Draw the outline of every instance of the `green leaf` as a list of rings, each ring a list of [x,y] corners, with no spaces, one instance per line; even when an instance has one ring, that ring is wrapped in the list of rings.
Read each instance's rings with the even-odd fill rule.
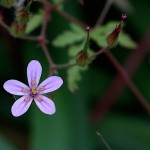
[[[78,52],[81,51],[84,45],[84,43],[79,44],[81,45],[76,45],[70,46],[70,48],[68,50],[68,55],[70,56],[71,60],[74,59],[75,61],[75,57]]]
[[[71,30],[65,31],[60,35],[52,42],[54,46],[59,47],[71,46],[70,47],[68,51],[68,54],[70,58],[69,63],[71,63],[75,62],[75,58],[78,52],[82,50],[83,50],[84,45],[86,40],[86,32],[80,27],[72,23],[70,25]],[[73,92],[78,89],[78,83],[81,79],[81,72],[82,72],[87,70],[87,66],[83,67],[75,66],[76,67],[69,68],[67,71],[68,78],[67,76],[68,86],[70,91]],[[93,54],[93,51],[90,49],[88,49],[88,55]]]
[[[71,23],[70,26],[71,26],[71,30],[65,31],[58,36],[57,38],[52,41],[52,44],[57,47],[64,47],[70,45],[71,45],[77,42],[82,42],[80,41],[84,40],[86,34],[83,29],[82,29],[76,25],[75,25]]]
[[[60,35],[52,42],[54,46],[59,47],[63,47],[76,43],[74,42],[78,42],[82,40],[83,38],[84,37],[79,35],[75,33],[74,33],[71,31],[63,31],[65,32]]]
[[[82,79],[81,75],[81,71],[82,72],[87,70],[87,66],[83,67],[77,66],[73,67],[72,67],[67,70],[68,78],[67,77],[68,83],[68,87],[71,92],[73,92],[78,89],[78,85],[77,82],[78,82]]]
[[[67,75],[68,87],[71,92],[73,92],[78,89],[78,82],[82,79],[81,75],[81,71],[82,72],[87,70],[87,66],[83,67],[79,66],[75,66],[70,68],[67,70]],[[69,50],[70,61],[68,62],[72,63],[75,62],[75,57],[78,52],[81,51],[84,45],[84,43],[83,43],[79,45],[74,46],[76,45],[70,47]]]
[[[28,22],[27,25],[25,33],[28,34],[30,33],[42,24],[43,20],[44,14],[43,10],[40,10],[37,14],[33,15],[30,17]]]
[[[84,34],[85,35],[86,34],[85,30],[82,30],[84,29],[79,26],[73,23],[70,23],[70,27],[72,30],[73,31],[77,33]]]
[[[121,31],[118,41],[119,45],[125,48],[131,49],[135,49],[137,46],[137,45],[134,41],[130,36],[131,35],[126,34],[128,33],[122,32]]]

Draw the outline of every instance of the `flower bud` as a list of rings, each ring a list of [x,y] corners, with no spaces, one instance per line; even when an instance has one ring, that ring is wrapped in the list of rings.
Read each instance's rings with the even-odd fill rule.
[[[127,18],[127,16],[126,15],[122,15],[122,19],[118,26],[116,26],[116,28],[112,31],[113,32],[109,34],[106,39],[107,43],[109,47],[114,47],[116,44],[120,33],[122,28],[121,25],[122,27],[123,20]]]
[[[121,30],[121,22],[113,31],[113,32],[108,35],[106,39],[108,46],[113,47],[116,45],[119,35],[119,34]]]
[[[76,63],[81,66],[83,66],[87,64],[89,59],[88,53],[84,50],[82,50],[78,52],[76,56]]]
[[[1,0],[0,3],[2,5],[5,7],[9,8],[13,6],[16,2],[16,0]]]
[[[83,50],[79,51],[76,56],[76,63],[81,66],[83,66],[87,64],[89,60],[88,52],[87,51],[89,47],[89,32],[90,28],[88,26],[86,27],[87,33],[87,38],[84,45]]]

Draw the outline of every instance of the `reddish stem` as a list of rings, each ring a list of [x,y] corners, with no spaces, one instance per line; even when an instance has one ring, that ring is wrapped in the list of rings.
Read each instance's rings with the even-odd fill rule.
[[[150,30],[149,32],[145,32],[147,33],[143,38],[143,39],[140,43],[137,49],[133,51],[131,55],[128,58],[125,63],[125,67],[124,73],[122,73],[120,72],[115,78],[104,94],[103,97],[101,97],[99,102],[96,104],[91,113],[91,118],[93,121],[97,121],[101,119],[110,108],[114,104],[124,88],[126,83],[127,84],[132,84],[129,82],[131,81],[122,80],[122,75],[123,76],[126,76],[126,73],[127,71],[129,75],[132,76],[136,71],[148,52],[149,52],[150,46],[150,41],[149,43],[150,35]],[[149,114],[149,103],[148,105],[146,101],[143,101],[143,97],[138,90],[136,94],[134,87],[134,88],[130,85],[130,88],[138,98],[138,100],[141,99],[141,103],[147,111]],[[110,59],[108,55],[106,56]],[[126,78],[126,77],[123,78],[123,79]],[[125,73],[125,69],[126,71]]]

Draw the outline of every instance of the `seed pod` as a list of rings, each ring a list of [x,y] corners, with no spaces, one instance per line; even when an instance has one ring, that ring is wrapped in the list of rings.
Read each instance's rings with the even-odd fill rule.
[[[107,36],[106,40],[109,47],[114,47],[117,43],[118,38],[122,28],[122,24],[125,18],[126,19],[127,18],[126,14],[124,15],[122,15],[121,19],[122,17],[121,21],[117,27],[116,25],[116,28]]]
[[[89,59],[88,53],[84,50],[82,50],[78,52],[76,56],[76,63],[81,66],[83,66],[87,64]]]

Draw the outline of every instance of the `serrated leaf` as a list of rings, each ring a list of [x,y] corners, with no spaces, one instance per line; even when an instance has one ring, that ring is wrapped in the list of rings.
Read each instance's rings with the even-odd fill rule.
[[[73,92],[78,89],[78,82],[82,79],[81,74],[83,72],[87,70],[88,69],[88,65],[83,67],[79,66],[75,66],[73,67],[68,69],[67,71],[67,75],[68,87],[71,92]],[[74,45],[69,48],[68,54],[70,57],[70,63],[73,62],[75,62],[75,57],[79,51],[81,51],[84,45],[84,42],[82,42],[82,43],[78,45]],[[94,53],[91,49],[88,49],[88,54],[90,55]]]
[[[70,23],[70,26],[73,31],[77,33],[81,33],[79,34],[83,33],[81,34],[86,34],[85,30],[82,30],[84,29],[79,26],[73,23]]]
[[[73,67],[72,67],[67,70],[68,78],[67,79],[68,83],[68,87],[71,92],[73,92],[78,89],[78,82],[82,79],[81,75],[81,71],[82,72],[87,70],[87,66],[83,67],[77,66]]]
[[[64,47],[70,45],[71,45],[77,42],[82,42],[80,41],[84,40],[86,33],[78,27],[76,25],[70,24],[71,28],[71,30],[65,31],[62,33],[52,41],[52,44],[57,47]]]
[[[30,17],[28,22],[27,25],[25,33],[28,34],[30,33],[42,24],[43,20],[44,14],[43,10],[40,10],[37,14],[33,15]]]
[[[68,51],[68,55],[72,58],[75,58],[76,54],[83,49],[84,43],[83,43],[79,45],[74,45],[70,47]]]
[[[132,39],[130,36],[131,35],[126,34],[128,33],[122,32],[121,32],[119,37],[118,42],[120,45],[121,46],[126,48],[133,49],[137,47],[137,45]]]
[[[78,42],[82,40],[83,38],[83,36],[81,36],[71,31],[63,31],[65,32],[60,35],[54,40],[53,40],[52,44],[57,47],[63,47],[76,43],[74,42]]]

